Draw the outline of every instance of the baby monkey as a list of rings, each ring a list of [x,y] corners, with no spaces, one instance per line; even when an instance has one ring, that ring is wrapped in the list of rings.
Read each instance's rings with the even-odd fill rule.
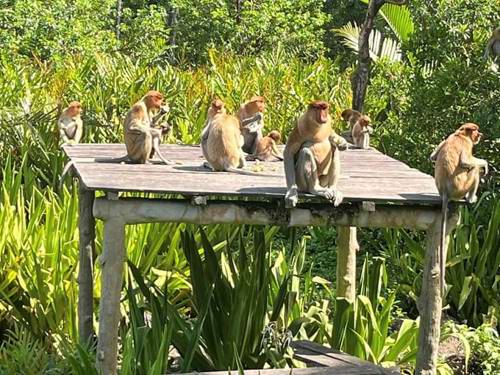
[[[445,239],[448,201],[456,201],[465,198],[467,202],[472,203],[477,201],[477,192],[480,180],[480,170],[484,167],[484,174],[488,174],[488,164],[486,160],[475,158],[472,153],[473,146],[478,143],[483,134],[479,132],[478,125],[471,123],[467,123],[462,126],[445,140],[440,143],[430,156],[431,161],[435,161],[435,182],[442,200],[441,245],[439,256],[440,256],[440,279],[442,292],[444,291],[445,285],[445,264],[446,258]]]
[[[81,117],[82,108],[80,102],[76,101],[72,101],[67,108],[63,110],[58,120],[58,126],[60,137],[64,144],[77,144],[80,142],[83,132],[83,123]]]
[[[340,161],[339,150],[347,149],[347,142],[333,131],[329,111],[329,104],[324,101],[317,100],[310,103],[306,112],[300,116],[295,127],[288,138],[284,153],[284,164],[287,188],[287,192],[285,196],[285,207],[295,207],[298,201],[298,191],[305,192],[323,197],[333,202],[336,207],[342,202],[343,196],[337,189],[337,184],[340,177]]]
[[[283,156],[277,147],[277,143],[279,143],[281,139],[281,135],[279,131],[273,130],[266,136],[261,139],[258,144],[254,155],[249,155],[245,158],[248,160],[273,161],[276,160],[283,161]]]

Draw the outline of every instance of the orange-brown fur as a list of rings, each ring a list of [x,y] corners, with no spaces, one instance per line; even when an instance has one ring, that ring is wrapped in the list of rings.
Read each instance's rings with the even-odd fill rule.
[[[466,123],[459,128],[454,134],[452,134],[437,147],[431,155],[430,159],[436,162],[435,169],[435,182],[442,199],[441,245],[440,254],[440,271],[441,289],[444,290],[445,284],[444,276],[445,270],[446,251],[445,244],[447,213],[448,202],[459,200],[465,197],[468,202],[472,203],[477,200],[477,191],[480,180],[480,169],[483,168],[486,175],[488,171],[488,165],[486,161],[481,159],[475,158],[472,153],[473,145],[478,143],[482,135],[479,131],[478,125],[471,123]]]
[[[74,101],[69,104],[69,106],[63,110],[58,120],[58,124],[60,139],[66,144],[77,144],[80,142],[83,132],[83,123],[81,117],[81,113],[82,109],[81,105],[78,101]]]
[[[357,119],[352,127],[351,131],[352,135],[353,143],[358,147],[366,149],[369,148],[369,135],[372,131],[371,120],[368,116],[364,115],[360,115]]]
[[[245,160],[241,147],[243,142],[240,130],[240,124],[237,117],[227,114],[223,102],[216,98],[212,103],[208,112],[207,121],[202,138],[202,145],[204,155],[210,165],[214,171],[228,171],[234,168],[241,168],[245,166]],[[206,143],[203,147],[204,135]]]
[[[163,162],[167,164],[173,163],[163,158],[159,150],[160,139],[162,132],[160,129],[152,128],[155,122],[154,114],[162,108],[164,97],[159,91],[151,90],[139,101],[133,105],[127,114],[124,123],[124,137],[127,150],[127,157],[131,162],[145,164],[155,151]]]
[[[279,143],[281,139],[281,135],[277,130],[273,130],[266,136],[262,138],[257,146],[255,153],[255,159],[263,161],[270,161],[275,159],[282,160],[284,159],[277,147],[277,143]]]
[[[287,206],[294,206],[297,202],[297,190],[323,196],[328,199],[335,199],[335,203],[339,204],[342,199],[340,193],[336,191],[336,185],[340,175],[340,159],[338,153],[338,146],[346,144],[345,140],[337,135],[332,129],[328,103],[323,101],[314,101],[309,104],[307,111],[299,117],[297,124],[290,134],[288,138],[284,153],[285,172],[287,183],[287,194],[285,198]]]

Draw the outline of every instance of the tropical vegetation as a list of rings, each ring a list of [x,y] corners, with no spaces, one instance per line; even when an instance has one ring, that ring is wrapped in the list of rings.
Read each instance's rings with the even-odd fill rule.
[[[86,142],[122,142],[121,119],[131,104],[152,87],[163,92],[170,105],[173,131],[165,142],[198,143],[210,99],[217,94],[233,112],[241,102],[256,92],[267,97],[266,124],[287,134],[305,103],[318,97],[330,101],[335,125],[341,132],[340,112],[351,105],[352,94],[350,80],[356,64],[357,31],[364,20],[367,5],[362,1],[260,0],[256,1],[122,0],[40,1],[0,0],[0,292],[0,374],[90,374],[94,372],[94,348],[78,346],[77,318],[78,216],[78,186],[69,178],[62,187],[57,186],[65,160],[54,126],[61,109],[72,99],[83,102]],[[195,370],[304,366],[291,356],[290,340],[305,339],[329,346],[370,361],[410,373],[415,365],[418,325],[417,299],[420,293],[425,241],[424,233],[392,229],[359,231],[358,295],[353,303],[335,296],[336,228],[291,228],[220,225],[148,224],[127,226],[127,261],[121,306],[119,362],[121,374],[159,374]],[[428,157],[434,146],[462,122],[477,122],[486,136],[474,151],[490,163],[491,174],[483,179],[478,203],[461,208],[461,221],[452,236],[448,254],[442,344],[454,349],[440,355],[439,373],[495,374],[500,365],[498,322],[500,315],[500,207],[498,170],[500,163],[500,78],[497,61],[482,56],[492,29],[498,26],[498,3],[485,0],[446,0],[435,2],[416,0],[403,7],[383,5],[371,39],[372,72],[364,109],[374,121],[373,147],[427,173],[433,172]],[[100,303],[99,265],[95,274],[94,306]],[[102,249],[102,224],[97,222],[97,253]]]

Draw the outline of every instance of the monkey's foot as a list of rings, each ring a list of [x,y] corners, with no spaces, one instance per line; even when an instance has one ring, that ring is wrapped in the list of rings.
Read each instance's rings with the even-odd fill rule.
[[[291,187],[287,192],[285,196],[285,207],[287,208],[291,208],[295,207],[298,202],[298,191],[296,187]]]
[[[476,194],[470,194],[472,195],[467,195],[466,198],[467,203],[472,204],[472,203],[476,203],[478,199]]]
[[[206,161],[203,163],[203,167],[208,169],[212,171],[214,170],[210,164],[210,163]]]
[[[334,206],[336,207],[340,205],[342,203],[343,199],[343,195],[340,191],[336,191],[335,194],[335,198],[333,200]]]

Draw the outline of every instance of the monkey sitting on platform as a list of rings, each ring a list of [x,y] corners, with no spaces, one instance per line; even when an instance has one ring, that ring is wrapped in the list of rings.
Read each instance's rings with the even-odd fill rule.
[[[241,105],[240,109],[238,111],[237,116],[240,122],[240,130],[244,140],[243,146],[242,147],[243,151],[251,155],[255,155],[258,144],[263,137],[262,132],[264,125],[263,114],[265,107],[265,102],[263,96],[253,96],[250,100]]]
[[[160,140],[163,132],[169,130],[169,125],[164,129],[156,128],[157,123],[168,111],[168,106],[163,106],[163,96],[160,92],[152,90],[147,93],[141,100],[134,104],[127,114],[124,123],[124,135],[127,152],[126,158],[133,163],[138,163],[142,164],[146,163],[156,152],[161,160],[166,164],[173,164],[173,162],[164,158],[159,149]]]
[[[342,202],[343,196],[337,189],[337,184],[340,177],[340,161],[339,150],[347,149],[347,142],[333,131],[329,111],[329,103],[317,100],[310,103],[306,112],[299,118],[295,127],[288,138],[284,153],[284,162],[287,190],[285,201],[286,207],[295,207],[298,201],[298,191],[305,192],[323,197],[333,202],[336,207]]]

